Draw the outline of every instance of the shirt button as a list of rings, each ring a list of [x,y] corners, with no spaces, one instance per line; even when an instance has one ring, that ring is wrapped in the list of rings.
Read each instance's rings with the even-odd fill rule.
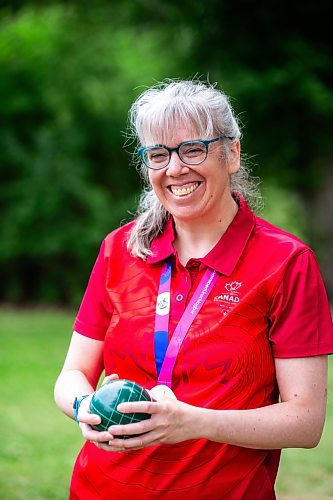
[[[180,302],[181,301],[183,300],[183,295],[182,294],[178,294],[176,297],[176,300]]]

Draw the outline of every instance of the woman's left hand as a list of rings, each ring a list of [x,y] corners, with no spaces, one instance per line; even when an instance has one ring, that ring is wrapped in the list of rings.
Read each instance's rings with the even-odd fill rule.
[[[172,444],[191,439],[197,439],[201,437],[200,430],[203,420],[201,413],[203,409],[192,406],[177,400],[173,392],[167,386],[157,386],[149,391],[154,401],[150,402],[139,402],[123,403],[117,406],[119,411],[125,413],[147,413],[151,414],[151,418],[137,423],[122,425],[114,425],[109,428],[109,433],[115,436],[113,440],[109,442],[108,451],[128,451],[160,444]],[[141,434],[139,436],[125,439],[117,439],[117,436]]]

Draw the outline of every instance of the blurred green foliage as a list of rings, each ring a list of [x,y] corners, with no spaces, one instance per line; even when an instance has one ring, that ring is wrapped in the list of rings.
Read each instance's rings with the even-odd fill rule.
[[[264,177],[268,202],[267,213],[270,220],[294,232],[313,245],[322,260],[329,290],[333,292],[333,280],[328,257],[333,229],[333,203],[330,196],[325,197],[332,180],[333,149],[331,140],[333,97],[329,7],[323,2],[266,3],[186,0],[182,2],[142,0],[116,2],[56,1],[3,2],[0,8],[0,91],[2,98],[0,113],[0,277],[2,284],[0,300],[16,302],[36,301],[78,303],[102,238],[135,210],[140,181],[131,164],[131,153],[135,146],[126,140],[127,112],[132,101],[143,88],[167,77],[187,78],[197,76],[218,82],[232,98],[232,103],[245,126],[243,148],[255,160],[254,173]],[[313,218],[322,215],[322,199],[327,199],[320,228]],[[319,31],[312,28],[320,22]]]
[[[13,301],[28,300],[73,301],[82,290],[81,272],[86,277],[102,237],[120,222],[128,210],[133,210],[135,201],[133,195],[138,189],[138,178],[129,164],[129,158],[123,148],[124,140],[121,132],[126,130],[126,113],[134,94],[133,89],[139,81],[135,75],[136,58],[132,50],[134,33],[118,29],[100,29],[101,21],[97,12],[96,17],[88,20],[81,19],[76,9],[57,5],[46,8],[27,8],[14,15],[3,16],[0,38],[1,95],[5,97],[1,111],[3,118],[0,134],[1,176],[0,198],[2,243],[0,253],[2,281],[7,285],[2,290],[2,298]],[[140,62],[142,74],[150,74],[153,65],[155,74],[160,77],[158,65],[147,57],[153,43],[157,43],[156,38],[144,36],[140,40],[142,55]]]

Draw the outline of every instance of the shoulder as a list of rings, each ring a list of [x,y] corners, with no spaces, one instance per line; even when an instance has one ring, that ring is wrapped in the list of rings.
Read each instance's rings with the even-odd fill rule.
[[[312,249],[304,242],[296,236],[280,228],[257,216],[255,216],[255,225],[253,235],[256,241],[256,244],[259,244],[265,252],[279,253],[292,255],[307,252],[313,253]]]
[[[257,266],[264,262],[274,262],[288,261],[293,255],[305,252],[313,253],[311,248],[304,242],[296,236],[280,228],[255,214],[248,206],[244,200],[240,196],[239,201],[240,208],[238,219],[234,221],[238,223],[237,232],[245,236],[246,241],[245,254],[248,257],[252,256]],[[234,244],[232,239],[231,244]]]
[[[127,242],[129,234],[131,230],[135,224],[135,220],[132,221],[117,228],[108,234],[104,239],[102,243],[102,247],[105,257],[109,256],[113,253],[124,252],[128,253],[127,248]]]
[[[314,251],[303,241],[294,235],[272,224],[261,218],[256,216],[254,226],[246,248],[246,263],[259,272],[263,272],[265,275],[280,281],[291,266],[299,271],[304,270],[310,266],[317,267],[316,257]]]

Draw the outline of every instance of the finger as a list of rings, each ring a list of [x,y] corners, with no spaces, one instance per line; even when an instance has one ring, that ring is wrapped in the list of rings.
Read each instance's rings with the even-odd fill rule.
[[[92,441],[92,443],[100,449],[104,450],[105,451],[110,451],[115,452],[126,451],[119,448],[116,448],[115,450],[114,446],[113,446],[108,443],[112,443],[112,441],[108,442],[109,441],[103,442]]]
[[[114,436],[107,431],[97,431],[91,428],[88,424],[83,423],[79,423],[84,438],[89,441],[102,442],[108,441],[112,441]]]
[[[160,407],[158,403],[154,401],[155,402],[150,402],[138,401],[136,402],[125,402],[118,405],[117,408],[118,411],[124,413],[147,413],[152,414],[159,413],[160,411]]]
[[[142,449],[146,447],[156,445],[162,443],[159,439],[159,431],[153,431],[142,435],[131,438],[125,439],[117,439],[115,438],[111,445],[118,450],[117,451]]]
[[[101,423],[101,417],[98,415],[93,413],[83,412],[79,413],[78,417],[79,421],[90,425],[97,425]]]
[[[119,375],[117,374],[111,374],[107,376],[106,376],[103,381],[101,385],[102,386],[107,383],[111,381],[111,380],[115,380],[119,379]]]
[[[115,439],[109,442],[108,445],[109,446],[108,450],[110,451],[119,452],[130,451],[136,449],[141,449],[146,446],[142,440],[142,439],[135,438],[127,439],[116,439],[115,437]]]
[[[113,441],[113,436],[109,433],[107,431],[97,432],[99,431],[93,431],[98,433],[97,434],[93,434],[88,432],[84,432],[82,433],[84,438],[88,441],[103,443],[104,442],[109,442]]]
[[[96,414],[90,413],[90,402],[92,398],[93,394],[91,394],[91,395],[84,399],[81,404],[79,408],[78,415],[78,419],[80,422],[84,422],[89,424],[92,425],[97,425],[101,422],[101,418]]]
[[[80,406],[78,414],[78,418],[79,422],[88,423],[86,424],[93,425],[97,425],[101,423],[101,416],[94,413],[90,413],[89,408],[81,408]]]
[[[135,423],[122,425],[113,425],[108,428],[108,432],[116,438],[118,436],[131,435],[140,434],[138,435],[144,434],[151,431],[155,426],[151,419],[148,419],[143,421]]]

